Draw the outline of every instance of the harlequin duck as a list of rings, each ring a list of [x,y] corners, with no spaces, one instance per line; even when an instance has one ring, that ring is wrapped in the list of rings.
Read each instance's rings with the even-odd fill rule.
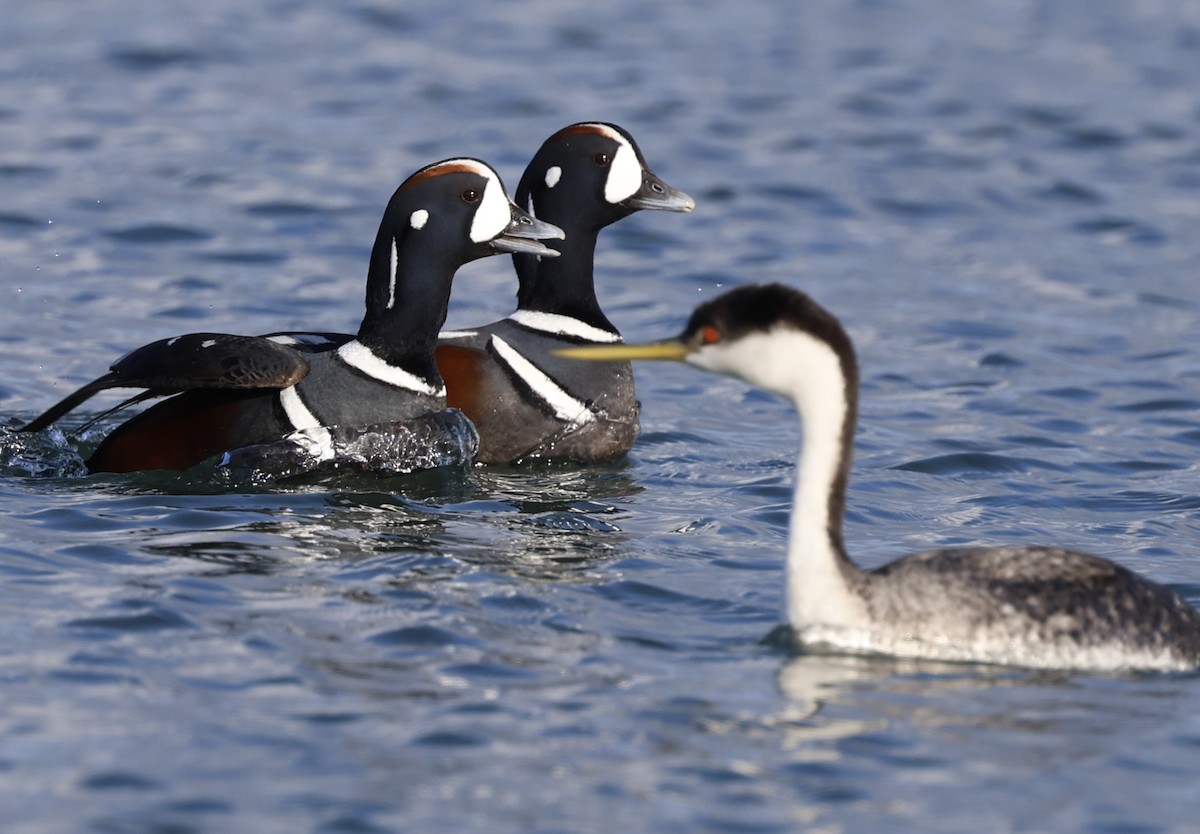
[[[43,429],[99,390],[122,387],[146,388],[117,408],[151,397],[175,394],[115,428],[86,462],[90,471],[124,472],[151,469],[185,469],[229,450],[287,440],[318,461],[336,457],[337,427],[397,427],[446,411],[445,388],[433,357],[438,331],[445,319],[453,274],[465,262],[503,252],[556,256],[537,240],[563,237],[561,229],[531,217],[511,202],[496,171],[476,159],[458,158],[435,163],[415,172],[395,191],[385,211],[370,258],[366,294],[366,313],[357,334],[330,340],[304,334],[251,337],[222,334],[191,334],[141,347],[113,365],[111,372],[73,393],[21,430]],[[405,469],[402,460],[387,468]]]
[[[588,122],[568,126],[548,138],[526,168],[515,198],[530,214],[563,228],[566,238],[551,244],[562,256],[553,260],[526,253],[513,254],[519,280],[518,309],[505,319],[477,328],[440,334],[436,357],[446,385],[448,403],[468,414],[480,434],[479,463],[505,463],[534,458],[554,458],[590,461],[617,458],[629,450],[639,433],[638,408],[630,363],[588,364],[562,359],[551,352],[571,345],[621,342],[620,334],[601,309],[594,288],[593,257],[600,230],[640,209],[690,212],[696,203],[686,194],[669,186],[653,173],[630,134],[614,124]]]

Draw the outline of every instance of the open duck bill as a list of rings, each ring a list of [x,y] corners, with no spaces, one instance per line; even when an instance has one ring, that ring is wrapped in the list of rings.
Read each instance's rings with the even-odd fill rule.
[[[502,252],[525,253],[546,257],[558,257],[560,253],[539,242],[545,239],[565,240],[565,233],[559,227],[536,218],[510,203],[511,209],[511,221],[501,234],[489,242],[490,246]]]

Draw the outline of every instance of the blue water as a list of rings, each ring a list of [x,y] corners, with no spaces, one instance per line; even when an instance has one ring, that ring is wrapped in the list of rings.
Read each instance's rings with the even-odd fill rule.
[[[385,200],[409,171],[447,155],[480,155],[512,185],[542,139],[573,120],[605,118],[632,130],[658,174],[698,199],[692,216],[641,214],[604,233],[598,257],[602,302],[631,339],[673,334],[696,302],[743,281],[782,280],[806,289],[843,318],[860,348],[864,387],[847,538],[867,566],[931,545],[1051,542],[1108,555],[1200,601],[1200,119],[1200,13],[1184,2],[915,2],[467,2],[452,7],[300,3],[8,3],[0,31],[0,424],[26,420],[132,347],[178,332],[356,328],[368,253]],[[778,399],[681,367],[640,367],[645,433],[626,462],[604,467],[539,466],[242,488],[202,475],[80,476],[76,449],[60,437],[0,442],[0,807],[7,832],[957,832],[1188,832],[1200,816],[1200,682],[1195,676],[1108,678],[789,654],[766,638],[782,620],[782,560],[796,426]],[[493,257],[459,273],[449,325],[487,322],[511,310],[514,282],[507,260]]]

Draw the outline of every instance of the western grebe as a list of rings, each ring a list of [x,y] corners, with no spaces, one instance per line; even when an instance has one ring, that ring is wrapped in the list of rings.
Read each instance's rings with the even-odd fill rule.
[[[1195,669],[1200,662],[1200,614],[1178,594],[1106,559],[1055,547],[967,547],[912,554],[873,570],[862,570],[848,556],[843,543],[843,517],[857,413],[858,371],[852,342],[836,318],[801,292],[779,285],[740,287],[698,307],[678,339],[647,345],[586,346],[562,350],[562,355],[591,360],[667,359],[734,376],[794,401],[803,432],[789,533],[786,573],[788,618],[800,645],[817,649],[1061,669],[1177,671]]]

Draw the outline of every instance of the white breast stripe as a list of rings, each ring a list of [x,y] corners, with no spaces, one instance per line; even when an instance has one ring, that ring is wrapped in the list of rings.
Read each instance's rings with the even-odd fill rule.
[[[303,403],[294,385],[280,391],[279,395],[281,404],[288,419],[292,424],[293,428],[299,430],[320,427],[320,423],[304,403]]]
[[[284,438],[295,443],[308,454],[320,460],[328,460],[334,457],[332,437],[328,429],[320,425],[318,420],[303,402],[294,385],[280,391],[280,401],[288,419],[296,430]]]
[[[477,331],[469,330],[453,330],[449,331],[441,331],[438,335],[439,340],[447,340],[467,338],[473,337],[477,335]]]
[[[499,337],[493,336],[491,341],[500,359],[529,386],[532,391],[553,409],[556,417],[562,421],[576,425],[586,424],[594,420],[595,416],[582,401],[575,398],[563,389],[552,379]]]
[[[617,343],[623,341],[620,335],[587,324],[568,316],[520,309],[508,316],[509,320],[527,328],[556,335],[567,336],[600,343]]]
[[[336,351],[343,361],[372,378],[390,385],[419,393],[437,396],[445,396],[445,386],[435,388],[416,375],[389,364],[377,356],[368,348],[357,340],[351,340]]]

